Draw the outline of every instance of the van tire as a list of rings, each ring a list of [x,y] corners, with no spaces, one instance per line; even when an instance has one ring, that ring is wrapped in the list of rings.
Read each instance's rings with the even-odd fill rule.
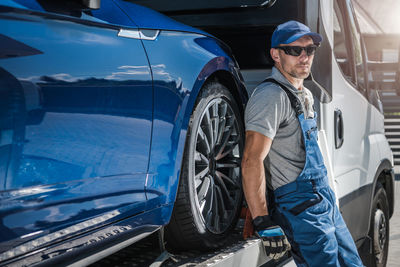
[[[218,82],[210,82],[204,86],[200,92],[190,119],[186,140],[177,195],[170,222],[166,228],[167,248],[174,250],[186,250],[191,249],[206,250],[222,246],[229,232],[236,224],[242,202],[241,173],[240,166],[244,140],[244,130],[241,116],[237,103],[227,88]]]
[[[367,266],[376,267],[382,267],[386,266],[388,256],[389,240],[389,206],[387,196],[382,184],[378,182],[376,188],[374,197],[372,205],[371,220],[370,225],[369,236],[372,241],[372,254],[370,258],[371,259]]]

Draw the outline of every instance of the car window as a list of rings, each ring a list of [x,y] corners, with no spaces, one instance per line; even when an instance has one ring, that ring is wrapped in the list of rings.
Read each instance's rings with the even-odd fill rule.
[[[344,30],[345,26],[342,14],[337,1],[334,1],[334,54],[337,61],[345,77],[350,81],[355,84],[356,80],[353,68],[353,63],[351,50],[349,48],[347,37]]]

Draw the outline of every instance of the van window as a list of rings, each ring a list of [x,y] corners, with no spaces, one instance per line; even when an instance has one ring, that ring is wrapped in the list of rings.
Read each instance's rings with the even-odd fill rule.
[[[362,55],[361,38],[359,29],[356,19],[355,21],[354,11],[350,1],[346,1],[346,5],[349,16],[349,25],[348,29],[349,29],[352,41],[353,53],[354,53],[357,81],[358,89],[363,92],[365,91],[364,67]]]
[[[337,1],[334,1],[334,19],[333,17],[334,23],[334,54],[337,61],[345,77],[350,81],[355,84],[355,76],[352,63],[352,54],[349,48],[346,38],[343,16],[338,5]]]

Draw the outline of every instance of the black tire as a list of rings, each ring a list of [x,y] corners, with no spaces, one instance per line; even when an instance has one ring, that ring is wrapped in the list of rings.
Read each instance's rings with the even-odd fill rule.
[[[167,246],[174,250],[200,249],[202,250],[219,247],[223,244],[229,231],[235,226],[240,211],[242,200],[241,175],[240,166],[244,140],[244,130],[241,116],[235,100],[226,87],[216,82],[210,82],[203,87],[197,99],[190,121],[187,134],[177,197],[170,222],[166,229]]]
[[[370,226],[369,235],[372,241],[372,254],[369,261],[367,265],[373,267],[382,267],[386,266],[388,256],[389,240],[389,206],[386,193],[382,185],[378,182],[372,205],[372,209]]]

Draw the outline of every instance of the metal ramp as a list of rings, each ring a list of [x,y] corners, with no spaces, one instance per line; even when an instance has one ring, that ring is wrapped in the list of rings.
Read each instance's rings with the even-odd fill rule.
[[[177,253],[173,253],[171,257],[159,261],[160,257],[160,252],[157,234],[153,234],[140,241],[117,252],[101,260],[90,265],[92,267],[105,267],[112,266],[116,267],[151,266],[174,267],[191,267],[195,266],[204,267],[256,267],[260,266],[267,267],[295,267],[296,265],[288,253],[278,261],[271,260],[266,254],[260,239],[254,238],[243,240],[242,236],[243,218],[238,222],[238,226],[232,234],[227,237],[227,245],[219,249],[205,252],[193,250]]]

